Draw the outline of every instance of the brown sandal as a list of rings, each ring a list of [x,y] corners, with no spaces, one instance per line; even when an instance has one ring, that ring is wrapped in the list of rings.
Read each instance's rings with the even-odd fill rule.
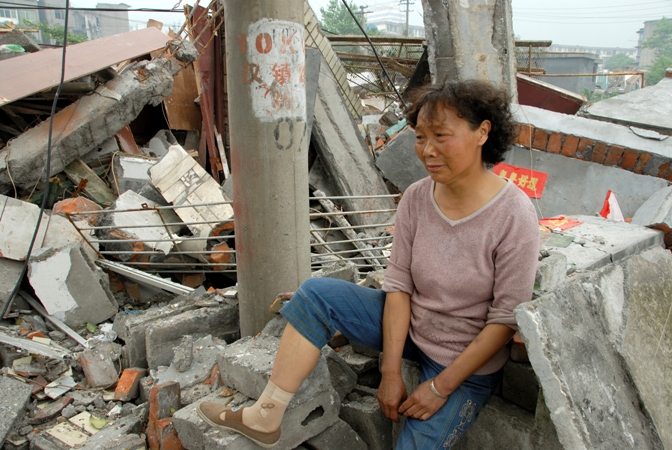
[[[243,424],[242,420],[243,408],[235,410],[228,408],[221,404],[209,402],[202,402],[197,407],[197,413],[205,422],[212,426],[229,431],[234,431],[248,438],[262,447],[267,448],[273,448],[278,442],[281,435],[281,428],[271,432],[263,432],[252,429]],[[222,412],[226,414],[224,420],[221,419]]]

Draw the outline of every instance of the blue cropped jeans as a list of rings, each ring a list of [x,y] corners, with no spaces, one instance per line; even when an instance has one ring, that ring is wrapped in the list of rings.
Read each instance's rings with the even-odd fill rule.
[[[352,342],[382,352],[382,322],[385,292],[360,286],[340,280],[325,278],[307,280],[297,291],[293,298],[282,308],[281,313],[296,330],[320,350],[338,330]],[[431,450],[450,449],[473,423],[482,407],[488,400],[492,391],[501,378],[501,371],[488,375],[471,375],[451,395],[443,407],[426,421],[407,417],[395,450]],[[425,355],[408,337],[403,354],[404,358],[418,362],[421,368],[420,383],[436,376],[446,368]]]

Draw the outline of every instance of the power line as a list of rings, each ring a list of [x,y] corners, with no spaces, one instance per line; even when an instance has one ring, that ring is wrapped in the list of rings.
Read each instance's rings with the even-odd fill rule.
[[[107,8],[78,8],[74,7],[68,9],[71,11],[82,11],[105,12],[155,12],[178,13],[184,14],[183,9],[168,9],[146,8],[121,9]],[[0,2],[0,7],[10,7],[10,9],[23,10],[65,10],[65,7],[45,6],[27,6],[23,4],[2,1],[4,2]]]

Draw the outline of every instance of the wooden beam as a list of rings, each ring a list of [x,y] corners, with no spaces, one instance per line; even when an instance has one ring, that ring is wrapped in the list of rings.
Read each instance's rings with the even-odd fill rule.
[[[79,158],[65,167],[64,171],[67,177],[77,185],[79,185],[85,180],[84,192],[92,198],[96,202],[104,206],[109,206],[115,201],[117,197],[102,179],[97,176],[94,171]]]

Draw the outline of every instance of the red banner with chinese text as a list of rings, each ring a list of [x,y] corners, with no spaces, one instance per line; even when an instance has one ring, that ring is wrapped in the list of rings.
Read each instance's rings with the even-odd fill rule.
[[[496,174],[511,181],[520,188],[531,198],[539,199],[542,195],[548,176],[548,174],[532,170],[503,163],[499,163],[493,167],[492,171]]]

